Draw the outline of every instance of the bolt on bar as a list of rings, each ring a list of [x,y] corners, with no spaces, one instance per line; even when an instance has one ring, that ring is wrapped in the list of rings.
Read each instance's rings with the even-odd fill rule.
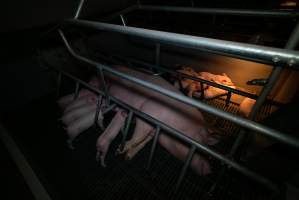
[[[138,37],[145,38],[152,40],[156,42],[168,44],[172,45],[177,46],[201,50],[243,59],[255,61],[267,64],[278,65],[284,65],[291,66],[299,70],[299,56],[298,52],[294,51],[270,47],[266,47],[257,45],[214,39],[187,35],[167,32],[146,29],[140,28],[129,27],[125,27],[118,25],[82,20],[72,19],[63,21],[65,25],[72,25],[80,27],[84,27],[94,29],[119,33]]]
[[[125,103],[112,96],[110,96],[111,100],[118,105],[124,108],[133,112],[133,114],[161,128],[161,129],[166,131],[172,135],[175,136],[182,141],[194,146],[198,149],[209,154],[210,155],[235,169],[241,173],[257,181],[271,189],[275,191],[279,191],[278,190],[277,186],[270,181],[263,177],[238,164],[224,156],[209,148],[204,145],[197,142],[180,132],[157,120],[149,115],[146,114]],[[60,72],[64,75],[79,82],[81,85],[94,92],[100,95],[105,95],[104,92],[94,87],[74,76],[70,74],[59,69],[54,68],[54,69],[59,71]]]
[[[188,7],[168,6],[164,6],[144,5],[139,5],[138,8],[139,10],[152,11],[158,11],[177,12],[196,13],[200,14],[217,15],[231,15],[238,16],[259,17],[264,17],[283,18],[295,18],[299,17],[299,13],[295,11],[272,10],[260,10],[238,9],[216,8],[204,8]]]
[[[78,60],[85,62],[96,67],[96,69],[101,70],[101,69],[119,77],[135,83],[172,98],[197,108],[237,124],[243,127],[263,134],[279,141],[295,147],[299,149],[299,140],[296,138],[282,133],[273,129],[267,127],[255,122],[226,112],[208,105],[204,103],[185,96],[172,91],[170,91],[162,87],[147,81],[144,81],[137,78],[118,71],[113,69],[112,68],[89,59],[85,57],[79,55],[72,49],[61,30],[58,31],[67,49],[72,56]]]

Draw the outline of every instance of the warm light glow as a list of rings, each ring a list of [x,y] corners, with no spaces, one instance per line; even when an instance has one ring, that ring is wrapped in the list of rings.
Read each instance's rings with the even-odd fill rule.
[[[297,1],[286,1],[282,3],[279,5],[286,7],[295,7],[297,5]]]

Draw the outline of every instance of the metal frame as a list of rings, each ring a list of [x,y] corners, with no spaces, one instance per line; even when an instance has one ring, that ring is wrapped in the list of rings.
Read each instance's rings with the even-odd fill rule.
[[[250,116],[252,120],[255,114],[273,86],[279,75],[282,67],[289,66],[299,70],[299,54],[293,51],[247,44],[207,38],[190,36],[179,34],[129,27],[124,22],[122,26],[104,23],[73,19],[74,20],[66,20],[62,25],[70,25],[120,33],[152,40],[160,44],[164,43],[173,45],[202,50],[244,59],[251,60],[274,65],[275,67],[269,79],[268,83],[263,90],[261,96],[257,100],[258,102]],[[110,99],[114,104],[122,107],[130,111],[130,118],[134,115],[148,121],[156,126],[156,131],[148,163],[148,168],[150,167],[160,131],[163,130],[190,145],[190,149],[176,186],[177,189],[182,182],[185,173],[191,160],[195,150],[200,150],[210,155],[247,176],[263,184],[272,190],[279,191],[278,186],[272,182],[246,168],[227,157],[218,153],[212,149],[186,136],[178,131],[155,119],[150,116],[135,109],[110,95],[107,91],[102,91],[59,69],[58,84],[58,92],[60,85],[62,74],[76,81],[76,86],[81,85],[93,91]],[[299,148],[299,140],[295,138],[257,123],[251,120],[245,119],[215,108],[198,101],[165,89],[150,82],[144,81],[116,70],[110,67],[79,55],[72,49],[63,32],[59,29],[59,33],[67,49],[72,56],[77,59],[93,66],[102,73],[104,71],[170,97],[237,124],[246,129],[263,134],[286,144]],[[283,11],[273,11],[269,12],[263,11],[238,10],[226,9],[205,9],[162,7],[164,8],[144,7],[139,4],[137,9],[154,10],[164,10],[178,12],[193,12],[205,14],[225,14],[245,16],[289,17],[298,17],[298,13],[294,13]],[[288,43],[287,48],[290,49],[294,47],[299,39],[299,25],[297,25]],[[136,5],[135,7],[126,8],[126,13],[136,9]],[[80,13],[83,3],[81,3],[76,13]],[[156,65],[159,64],[157,59],[160,54],[160,47],[156,58]],[[104,76],[101,76],[102,82],[105,86]],[[128,122],[125,129],[127,130],[130,122]],[[79,14],[74,17],[78,18]],[[125,12],[119,12],[124,14]]]

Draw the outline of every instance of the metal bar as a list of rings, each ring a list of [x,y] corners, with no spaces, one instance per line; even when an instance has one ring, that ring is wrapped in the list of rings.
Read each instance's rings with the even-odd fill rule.
[[[62,76],[61,72],[58,73],[57,82],[57,89],[56,96],[59,97],[60,95],[60,90],[61,84]]]
[[[165,6],[142,5],[141,5],[139,5],[138,8],[139,10],[154,11],[180,12],[193,13],[212,15],[232,15],[237,16],[258,17],[263,17],[284,18],[295,18],[299,17],[299,13],[296,11],[271,10],[259,10],[241,9],[237,9],[215,8],[205,8],[187,7]]]
[[[139,64],[147,67],[156,69],[159,71],[161,71],[169,73],[178,77],[186,78],[192,80],[202,83],[204,83],[211,86],[223,89],[230,92],[247,97],[254,99],[257,99],[258,96],[253,94],[236,89],[226,86],[213,82],[203,79],[191,76],[186,74],[171,70],[167,69],[167,68],[154,65],[138,60],[127,57],[123,57],[118,55],[113,56],[122,59],[129,61],[133,63]]]
[[[85,1],[86,0],[80,0],[75,14],[74,19],[76,19],[80,16],[83,5]]]
[[[133,116],[133,112],[134,111],[130,110],[126,123],[126,124],[123,136],[121,144],[121,148],[119,149],[123,149],[124,147],[127,136],[129,129]]]
[[[120,16],[123,26],[126,26],[126,23],[122,14],[120,14]]]
[[[226,102],[226,106],[228,106],[230,102],[231,96],[232,96],[231,92],[229,92],[227,93]]]
[[[119,15],[123,15],[128,13],[130,12],[138,9],[138,6],[136,5],[132,5],[134,6],[131,6],[120,11],[121,12],[114,13],[108,16],[101,18],[102,21],[108,21],[113,19],[119,17]]]
[[[75,88],[74,100],[78,98],[79,93],[79,89],[80,85],[77,81],[76,83]]]
[[[190,36],[181,34],[159,31],[139,28],[129,27],[125,27],[118,25],[89,21],[85,20],[70,19],[64,21],[64,24],[69,25],[74,25],[80,27],[84,27],[94,29],[119,33],[138,37],[145,38],[152,40],[156,42],[168,44],[172,45],[177,46],[201,50],[243,59],[255,61],[267,64],[276,65],[282,65],[291,66],[299,70],[299,56],[298,52],[294,51],[276,48],[250,44],[207,38],[194,36]]]
[[[276,66],[272,71],[268,79],[267,83],[264,87],[251,111],[250,116],[249,114],[249,119],[254,120],[260,108],[264,102],[271,91],[279,76],[283,68],[280,66]],[[299,22],[298,22],[290,36],[290,37],[285,47],[287,49],[293,49],[296,47],[299,42]],[[238,151],[239,147],[244,139],[246,135],[246,131],[245,130],[241,130],[241,131],[233,145],[230,154],[233,155]]]
[[[124,108],[131,111],[138,117],[142,118],[155,125],[166,131],[172,135],[191,145],[194,145],[198,149],[209,154],[210,155],[235,169],[241,173],[257,181],[275,191],[279,190],[278,189],[277,186],[270,181],[251,171],[235,162],[220,154],[208,147],[195,141],[182,133],[157,120],[149,115],[146,114],[132,107],[112,96],[110,96],[111,100],[115,103]],[[104,92],[75,77],[71,75],[66,72],[61,71],[64,75],[77,81],[83,86],[87,88],[92,91],[102,95],[104,95]],[[62,70],[60,69],[55,69],[58,70]]]
[[[153,159],[154,154],[158,140],[160,132],[160,128],[161,127],[157,126],[155,133],[153,142],[151,148],[150,154],[148,162],[146,169],[149,170]]]
[[[117,105],[115,104],[113,104],[111,105],[103,111],[103,115],[114,109]]]
[[[94,120],[94,124],[97,125],[98,125],[98,119],[100,111],[103,98],[101,94],[99,95],[98,95],[96,107],[96,111]],[[104,126],[100,125],[100,128],[103,129],[103,127]]]
[[[0,141],[2,140],[3,144],[6,148],[15,164],[22,175],[26,183],[32,194],[36,200],[49,200],[53,199],[51,197],[42,183],[39,179],[37,175],[32,168],[24,155],[14,140],[5,128],[0,123]]]
[[[161,47],[160,43],[156,43],[156,47],[155,52],[156,52],[155,57],[155,62],[156,66],[160,66],[160,45]]]
[[[177,182],[175,187],[175,191],[177,191],[181,184],[183,180],[187,170],[189,166],[196,149],[197,148],[193,145],[189,151],[185,161],[184,164],[184,165],[180,174]]]
[[[141,80],[137,78],[118,71],[111,68],[107,66],[94,61],[87,58],[79,55],[72,49],[61,30],[59,32],[67,49],[72,56],[79,60],[95,66],[99,70],[103,69],[108,72],[121,78],[125,79],[162,94],[200,109],[201,110],[206,112],[217,116],[237,124],[243,127],[270,137],[284,143],[288,144],[297,148],[299,148],[299,142],[297,138],[288,135],[262,125],[256,122],[246,119],[240,117],[208,105],[204,103],[185,96],[181,94],[171,91],[152,83],[147,81]]]
[[[201,93],[200,99],[204,100],[202,99],[204,99],[204,95],[205,91],[204,92],[205,88],[204,90],[204,84],[201,82],[200,81]]]
[[[192,0],[190,0],[191,6],[192,7],[194,7],[194,1]]]
[[[103,87],[105,94],[106,100],[105,98],[106,102],[106,105],[109,106],[110,104],[110,97],[109,99],[107,84],[106,84],[104,76],[103,71],[102,65],[99,65],[98,67],[99,71],[98,71],[100,74],[101,84]]]

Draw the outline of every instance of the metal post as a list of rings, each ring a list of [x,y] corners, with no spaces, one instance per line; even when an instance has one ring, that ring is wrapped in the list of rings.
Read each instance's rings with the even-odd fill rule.
[[[74,101],[75,100],[78,98],[80,85],[77,81],[75,87]]]
[[[156,144],[157,144],[160,132],[160,127],[158,126],[157,125],[156,129],[153,142],[152,145],[149,158],[148,163],[146,169],[149,170],[151,165],[154,154],[156,148]]]
[[[129,129],[133,116],[133,112],[131,111],[130,110],[129,115],[126,121],[125,129],[123,135],[122,142],[121,140],[121,145],[120,149],[122,150],[124,147],[127,136]]]
[[[98,124],[99,113],[100,113],[102,102],[103,98],[101,94],[99,95],[98,95],[96,107],[96,111],[94,121],[95,126],[99,125],[99,127],[103,130],[104,128],[102,123],[100,124]]]
[[[159,68],[160,64],[160,47],[161,47],[160,43],[156,43],[155,48],[155,66],[158,66]],[[160,75],[160,72],[154,68],[152,68],[152,71],[155,73],[152,75]]]
[[[177,191],[181,184],[183,180],[187,170],[192,160],[192,158],[195,152],[196,148],[194,145],[193,145],[189,151],[185,161],[184,164],[184,165],[181,172],[175,187],[175,191]]]
[[[106,105],[109,106],[110,104],[110,99],[108,93],[108,89],[106,84],[104,75],[102,65],[97,66],[99,67],[98,73],[99,71],[101,83],[103,87],[105,95]]]
[[[120,16],[123,26],[126,26],[126,23],[124,18],[122,14],[120,14]]]
[[[191,6],[192,7],[194,7],[194,3],[193,0],[190,0]]]
[[[75,14],[74,19],[76,19],[80,16],[83,5],[85,1],[86,0],[80,0]]]

